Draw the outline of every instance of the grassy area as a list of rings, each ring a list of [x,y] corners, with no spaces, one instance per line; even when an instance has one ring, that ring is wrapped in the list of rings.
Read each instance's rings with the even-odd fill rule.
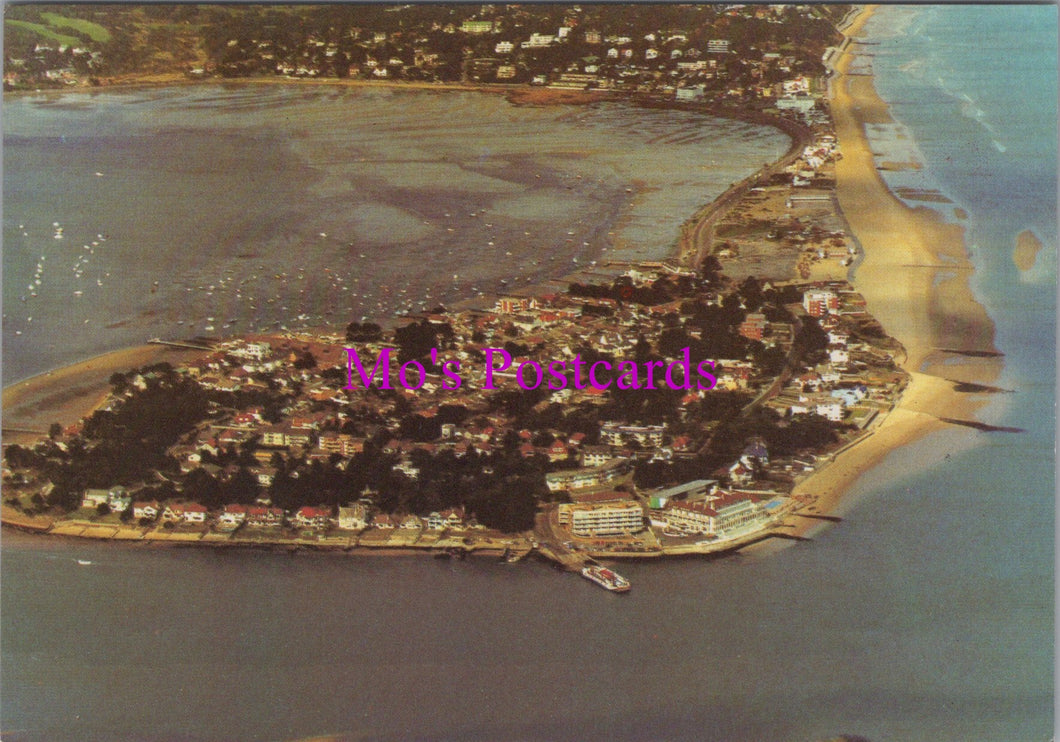
[[[10,26],[34,33],[45,39],[67,45],[74,46],[82,42],[75,37],[57,33],[44,25],[18,20],[6,20],[6,24]]]
[[[105,43],[111,40],[111,34],[106,28],[96,23],[87,20],[67,17],[52,12],[42,12],[41,17],[48,25],[57,28],[68,28],[85,35],[93,41]]]

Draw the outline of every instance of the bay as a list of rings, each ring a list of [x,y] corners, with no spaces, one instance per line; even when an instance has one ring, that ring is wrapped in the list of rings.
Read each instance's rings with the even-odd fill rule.
[[[622,103],[555,107],[515,107],[498,94],[264,85],[222,85],[86,94],[24,95],[4,101],[3,370],[5,384],[90,356],[159,337],[170,339],[327,325],[382,318],[556,278],[601,260],[660,259],[672,254],[682,221],[725,189],[786,150],[790,139],[774,129],[680,111],[642,109]]]

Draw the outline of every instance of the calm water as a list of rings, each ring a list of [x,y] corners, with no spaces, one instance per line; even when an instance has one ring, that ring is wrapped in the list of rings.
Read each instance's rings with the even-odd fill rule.
[[[676,111],[644,111],[623,104],[579,107],[515,108],[498,95],[280,86],[206,86],[155,91],[16,97],[4,101],[3,374],[6,383],[107,350],[138,344],[151,337],[177,338],[360,320],[420,309],[550,277],[559,277],[602,258],[659,258],[670,254],[682,221],[729,186],[786,149],[789,138],[772,129]]]
[[[881,8],[867,32],[880,42],[873,60],[881,91],[916,141],[932,183],[968,211],[977,290],[995,319],[1006,366],[1001,385],[1016,391],[996,398],[983,418],[1027,430],[1020,434],[987,434],[955,428],[895,454],[864,477],[845,504],[845,522],[796,547],[713,562],[688,561],[624,566],[635,589],[616,597],[543,566],[425,560],[161,550],[5,536],[2,565],[2,723],[5,740],[119,739],[272,740],[335,734],[348,739],[497,740],[818,740],[844,733],[880,740],[1020,741],[1050,739],[1053,727],[1053,470],[1056,60],[1055,8]],[[1021,276],[1010,260],[1015,233],[1030,227],[1048,244],[1035,271]],[[915,62],[939,71],[951,94],[942,94],[934,76],[909,74]],[[970,117],[964,91],[983,114]]]

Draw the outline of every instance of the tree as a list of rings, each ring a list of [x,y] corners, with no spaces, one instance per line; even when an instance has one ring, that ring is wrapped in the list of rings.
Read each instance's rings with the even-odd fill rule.
[[[759,281],[753,276],[749,276],[739,285],[739,292],[748,311],[757,311],[763,302],[763,297]]]
[[[362,324],[357,322],[351,322],[346,328],[346,340],[353,342],[375,342],[382,338],[382,328],[377,323],[366,322]]]
[[[63,432],[63,428],[61,424],[57,422],[53,422],[49,427],[48,432],[49,438],[53,440],[61,437]]]
[[[317,364],[315,357],[310,351],[305,351],[293,364],[294,368],[301,369],[308,369],[315,368]]]
[[[823,350],[827,348],[829,343],[828,335],[820,326],[817,320],[812,317],[806,317],[802,319],[801,326],[798,331],[795,338],[795,344],[799,351],[805,353],[811,353]]]
[[[220,497],[220,489],[218,483],[214,477],[204,469],[198,468],[191,471],[187,476],[183,484],[183,491],[186,497],[207,507],[216,507],[222,504]]]
[[[109,383],[113,388],[114,394],[121,394],[127,389],[128,381],[125,375],[117,372],[116,372],[110,376]]]
[[[713,255],[708,255],[703,261],[700,268],[700,275],[708,284],[712,284],[718,281],[723,268],[719,260]]]

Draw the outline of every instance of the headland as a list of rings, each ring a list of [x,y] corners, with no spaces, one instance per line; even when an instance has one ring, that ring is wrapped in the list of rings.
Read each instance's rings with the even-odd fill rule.
[[[629,503],[611,508],[650,511],[651,487],[638,494],[627,476],[573,495],[571,508],[551,504],[538,516],[535,528],[516,536],[494,531],[479,534],[431,528],[425,517],[402,533],[359,528],[356,538],[321,532],[310,513],[300,513],[300,535],[263,535],[239,541],[238,545],[334,547],[353,552],[406,553],[411,549],[445,553],[503,553],[520,557],[533,548],[571,567],[596,557],[655,557],[671,554],[710,554],[738,549],[772,535],[802,538],[821,524],[853,482],[888,453],[954,421],[973,421],[985,387],[997,378],[1001,362],[992,344],[993,326],[967,285],[970,269],[960,227],[946,223],[930,208],[909,208],[891,193],[882,179],[865,133],[865,125],[889,116],[868,75],[849,73],[858,48],[857,39],[872,8],[856,14],[844,32],[846,40],[832,56],[831,115],[841,157],[825,157],[814,177],[834,168],[834,199],[823,190],[795,191],[791,179],[779,186],[805,148],[829,139],[798,138],[784,159],[755,173],[696,214],[686,226],[676,261],[657,267],[678,277],[696,275],[713,258],[727,273],[734,250],[721,244],[723,236],[747,237],[734,228],[733,214],[762,216],[780,200],[791,213],[797,200],[823,210],[798,214],[793,223],[821,225],[844,220],[859,248],[847,247],[838,257],[816,247],[799,259],[800,280],[779,281],[802,296],[814,289],[806,279],[818,279],[819,288],[863,296],[865,310],[853,313],[875,317],[901,348],[870,371],[880,379],[891,360],[899,363],[909,377],[890,376],[879,388],[875,408],[861,427],[805,464],[792,455],[787,471],[797,470],[786,493],[763,481],[731,479],[703,502],[704,517],[717,519],[720,508],[752,503],[757,513],[750,529],[731,528],[718,539],[714,521],[694,539],[691,523],[699,516],[682,515],[685,532],[677,528],[678,518],[663,520],[669,542],[652,535],[612,542],[576,532],[576,512],[591,512],[594,501]],[[22,441],[33,433],[8,434],[7,429],[42,432],[52,421],[67,426],[90,414],[112,395],[111,376],[168,361],[178,366],[206,356],[148,346],[113,353],[34,378],[4,390],[5,444]],[[236,545],[229,531],[133,526],[105,515],[101,521],[86,513],[57,522],[5,506],[3,523],[60,534],[154,542]],[[792,373],[781,373],[756,396],[753,405],[769,402],[790,414],[801,407],[782,398]],[[598,463],[628,458],[621,448],[637,433],[615,431],[612,449]],[[860,259],[853,277],[856,294],[832,276],[843,273],[855,254]],[[639,288],[637,275],[651,268],[629,266],[630,285]],[[863,349],[868,355],[889,355],[869,342]],[[569,459],[577,445],[568,440],[560,455]],[[532,103],[571,102],[542,95]],[[845,380],[856,387],[867,379],[851,375]],[[189,511],[172,509],[178,523]],[[452,510],[447,516],[459,522],[464,515]],[[776,223],[792,226],[790,213]],[[532,446],[529,455],[541,454],[541,446]],[[962,364],[943,364],[956,355]],[[729,232],[718,230],[729,219]],[[773,503],[769,513],[758,505]]]

